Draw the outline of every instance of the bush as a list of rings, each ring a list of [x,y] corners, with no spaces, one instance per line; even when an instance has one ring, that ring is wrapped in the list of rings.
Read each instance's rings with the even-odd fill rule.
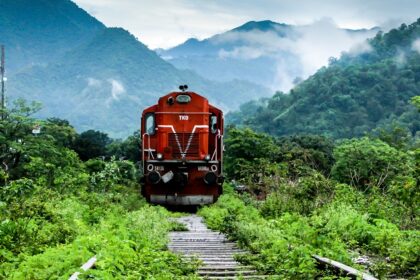
[[[334,184],[320,173],[316,171],[312,171],[308,176],[301,177],[294,181],[285,181],[281,182],[274,192],[272,192],[262,204],[261,207],[261,212],[263,216],[272,218],[280,216],[286,212],[292,212],[304,215],[309,215],[314,211],[332,200],[334,193]]]
[[[316,254],[342,262],[356,268],[351,258],[360,255],[368,255],[373,263],[370,269],[374,274],[382,278],[395,275],[407,277],[411,277],[418,274],[417,264],[420,255],[416,249],[420,237],[417,231],[402,231],[395,225],[383,219],[376,218],[365,212],[364,206],[369,200],[360,192],[348,186],[339,185],[336,190],[334,199],[323,205],[314,207],[306,218],[297,213],[287,213],[283,204],[281,198],[280,192],[271,196],[262,205],[260,211],[249,203],[244,203],[238,196],[230,194],[222,196],[215,205],[201,209],[199,213],[210,227],[221,231],[250,250],[252,254],[239,257],[241,261],[255,266],[261,271],[274,274],[286,279],[312,279],[318,277],[328,276],[327,272],[318,270],[311,255]],[[302,206],[288,206],[288,210],[298,208]],[[361,209],[354,208],[353,203]]]
[[[352,185],[362,190],[366,190],[374,187],[386,190],[392,181],[398,179],[398,176],[406,175],[410,176],[414,169],[413,161],[409,155],[392,147],[378,139],[374,140],[366,138],[347,140],[335,148],[334,155],[336,162],[333,167],[332,172],[333,178],[343,183]]]

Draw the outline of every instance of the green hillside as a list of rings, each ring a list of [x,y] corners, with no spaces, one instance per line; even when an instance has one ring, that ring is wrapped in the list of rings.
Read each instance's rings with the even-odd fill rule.
[[[420,37],[420,19],[410,25],[403,25],[384,34],[380,33],[368,41],[364,52],[359,54],[349,53],[343,54],[340,59],[331,58],[328,67],[322,68],[309,78],[299,84],[287,94],[280,92],[270,99],[254,101],[242,106],[241,111],[230,114],[228,118],[230,122],[248,125],[258,130],[277,135],[306,134],[321,134],[336,138],[341,138],[359,136],[378,127],[388,127],[392,125],[397,125],[405,127],[414,135],[420,130],[420,121],[415,114],[415,108],[409,102],[412,97],[420,94],[420,54],[416,44]]]
[[[8,0],[0,2],[3,7],[0,23],[0,42],[6,46],[8,82],[7,89],[9,103],[18,97],[42,102],[43,108],[37,116],[42,118],[55,117],[67,119],[80,131],[91,129],[101,130],[113,137],[126,137],[139,128],[140,112],[146,107],[155,103],[159,97],[172,90],[176,90],[180,84],[188,84],[190,89],[208,97],[211,102],[225,110],[238,108],[239,104],[259,96],[268,96],[271,92],[264,87],[237,80],[223,83],[210,81],[190,71],[179,70],[161,58],[128,32],[120,28],[108,28],[70,1],[65,0],[53,1],[42,0],[28,1],[20,0],[15,3]]]
[[[105,26],[69,0],[62,0],[58,1],[52,0],[2,0],[0,3],[0,43],[6,45],[7,57],[7,70],[9,74],[36,64],[45,64],[59,57],[71,49],[91,39],[98,32],[106,28]]]

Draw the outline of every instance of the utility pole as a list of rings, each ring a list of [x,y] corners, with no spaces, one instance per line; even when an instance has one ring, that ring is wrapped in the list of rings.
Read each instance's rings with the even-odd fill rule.
[[[1,87],[1,119],[3,120],[5,116],[4,114],[5,106],[5,76],[4,78],[5,70],[5,52],[4,45],[1,45],[1,60],[0,69]]]

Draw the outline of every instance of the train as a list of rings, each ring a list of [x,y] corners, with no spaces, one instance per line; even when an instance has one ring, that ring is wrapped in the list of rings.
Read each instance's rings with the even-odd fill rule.
[[[142,113],[141,122],[142,166],[144,177],[142,188],[142,194],[151,204],[167,205],[194,206],[210,204],[214,203],[222,193],[222,185],[224,180],[223,171],[223,156],[224,146],[223,142],[224,124],[223,111],[208,103],[208,99],[192,91],[188,91],[188,85],[181,85],[178,91],[171,92],[161,97],[156,104],[145,109]]]

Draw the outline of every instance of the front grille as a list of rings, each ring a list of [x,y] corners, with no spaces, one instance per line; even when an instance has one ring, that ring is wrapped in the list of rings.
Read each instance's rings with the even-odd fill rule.
[[[187,157],[199,157],[199,135],[196,133],[169,133],[168,144],[172,151],[172,156],[175,158],[182,158],[183,153]]]

